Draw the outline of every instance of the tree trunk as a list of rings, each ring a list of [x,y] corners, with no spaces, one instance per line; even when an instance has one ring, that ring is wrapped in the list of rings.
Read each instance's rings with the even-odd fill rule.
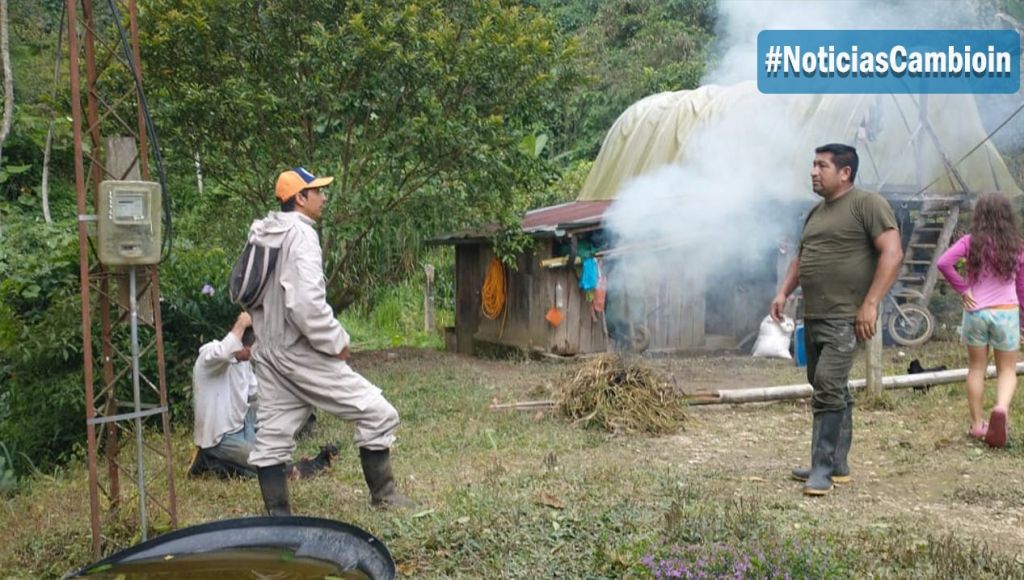
[[[45,145],[40,190],[41,203],[44,219],[47,224],[52,223],[50,212],[48,196],[48,174],[51,151],[53,134],[54,121],[50,120],[49,126]]]
[[[0,164],[3,164],[3,142],[7,139],[7,135],[10,131],[10,123],[14,116],[14,76],[10,71],[10,47],[7,41],[7,0],[0,0],[0,60],[3,60],[3,123],[0,127]],[[3,221],[0,217],[0,240],[3,240]]]
[[[2,63],[4,79],[4,109],[2,121],[0,125],[0,160],[2,160],[2,146],[10,131],[12,123],[14,102],[13,89],[13,76],[11,67],[9,47],[8,18],[8,0],[0,0],[0,59]]]
[[[198,193],[201,195],[203,192],[203,169],[200,154],[198,149],[195,149],[193,154],[194,158],[195,173]]]
[[[44,154],[40,190],[41,204],[45,223],[52,223],[49,205],[48,186],[49,163],[51,156],[55,119],[57,114],[56,110],[51,110],[51,118],[48,127],[48,131],[44,149]],[[63,28],[58,27],[58,38],[55,53],[53,89],[51,95],[51,102],[57,102],[57,90],[60,80],[60,67],[62,60],[62,52]]]

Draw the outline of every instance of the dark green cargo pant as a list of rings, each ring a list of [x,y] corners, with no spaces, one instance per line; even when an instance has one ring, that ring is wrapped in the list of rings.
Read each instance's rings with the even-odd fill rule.
[[[807,377],[813,388],[812,405],[813,412],[832,411],[841,411],[853,402],[848,383],[857,344],[854,319],[807,319],[805,323],[807,359]]]

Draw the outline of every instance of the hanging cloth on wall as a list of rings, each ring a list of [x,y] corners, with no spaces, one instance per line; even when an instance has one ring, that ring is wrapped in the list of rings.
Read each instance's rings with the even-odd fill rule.
[[[580,277],[579,288],[585,292],[589,292],[595,290],[598,285],[599,276],[597,259],[593,257],[587,257],[582,260],[582,272]]]
[[[593,310],[596,312],[604,312],[607,293],[607,279],[601,267],[600,260],[597,264],[598,280],[597,285],[594,291],[594,297],[592,303]]]

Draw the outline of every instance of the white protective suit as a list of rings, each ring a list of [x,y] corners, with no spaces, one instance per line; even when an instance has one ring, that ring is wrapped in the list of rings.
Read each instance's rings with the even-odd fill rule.
[[[250,312],[256,337],[252,358],[258,381],[258,430],[255,448],[249,458],[251,465],[265,467],[290,461],[295,447],[294,436],[314,407],[355,423],[354,441],[356,446],[376,450],[390,449],[399,420],[398,412],[382,395],[381,390],[336,357],[349,343],[349,336],[337,320],[327,302],[320,244],[313,220],[298,212],[270,212],[266,218],[252,222],[249,239],[270,247],[280,247],[276,268],[263,296],[261,305]]]

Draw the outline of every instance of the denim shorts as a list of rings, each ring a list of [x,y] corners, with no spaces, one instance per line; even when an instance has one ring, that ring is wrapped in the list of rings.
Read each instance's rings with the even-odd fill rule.
[[[216,446],[203,450],[213,458],[231,463],[240,470],[254,470],[247,460],[254,447],[256,437],[255,424],[256,409],[254,404],[249,409],[245,417],[243,427],[234,433],[225,434]]]
[[[969,347],[983,347],[992,346],[994,350],[1005,351],[1017,351],[1020,346],[1020,316],[1019,309],[994,309],[987,308],[975,311],[965,311],[962,320],[962,340]]]

